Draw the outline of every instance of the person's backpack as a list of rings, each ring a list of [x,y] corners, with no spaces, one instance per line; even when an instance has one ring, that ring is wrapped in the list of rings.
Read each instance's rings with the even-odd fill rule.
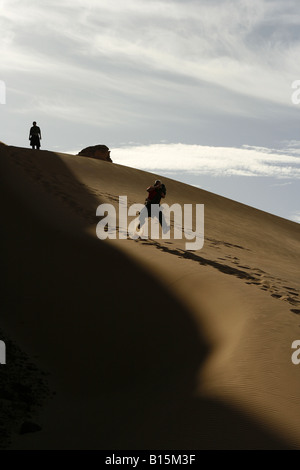
[[[166,187],[163,183],[162,186],[160,189],[156,190],[156,194],[151,201],[151,204],[159,204],[161,199],[161,195],[163,192],[166,196]]]

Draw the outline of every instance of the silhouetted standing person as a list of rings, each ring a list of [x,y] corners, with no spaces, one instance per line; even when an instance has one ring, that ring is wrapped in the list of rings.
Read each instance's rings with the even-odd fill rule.
[[[29,138],[32,149],[40,149],[41,131],[39,127],[37,126],[35,121],[34,120],[33,125],[30,129]]]

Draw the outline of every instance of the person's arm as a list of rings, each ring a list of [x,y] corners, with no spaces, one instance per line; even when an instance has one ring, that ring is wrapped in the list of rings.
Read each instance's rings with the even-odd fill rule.
[[[42,139],[40,127],[39,129],[39,135],[40,141]]]
[[[161,197],[164,198],[166,197],[164,196],[166,196],[164,192],[161,192]]]
[[[152,191],[156,189],[153,185],[152,185],[148,187],[147,190],[148,192]]]

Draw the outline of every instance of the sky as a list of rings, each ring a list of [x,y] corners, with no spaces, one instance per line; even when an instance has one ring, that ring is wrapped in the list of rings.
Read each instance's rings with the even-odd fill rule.
[[[76,154],[89,145],[104,144],[110,148],[113,163],[131,166],[173,178],[300,223],[300,72],[299,68],[300,46],[300,9],[297,0],[53,0],[0,0],[1,55],[0,82],[0,140],[9,145],[29,147],[28,133],[34,119],[42,129],[42,149]]]

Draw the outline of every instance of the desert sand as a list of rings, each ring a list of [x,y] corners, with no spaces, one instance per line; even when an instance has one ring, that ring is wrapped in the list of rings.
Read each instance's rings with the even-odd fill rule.
[[[7,341],[7,364],[0,367],[2,385],[0,394],[3,449],[102,449],[106,450],[147,449],[173,450],[224,449],[300,449],[300,365],[293,364],[291,344],[300,338],[300,228],[298,224],[194,187],[152,174],[112,163],[66,154],[20,148],[0,144],[2,219],[2,264],[5,275],[2,298],[0,339]],[[167,204],[204,204],[205,222],[204,245],[200,251],[186,251],[184,239],[117,239],[99,240],[96,235],[98,204],[109,203],[118,208],[118,195],[128,195],[128,204],[143,203],[147,188],[158,176],[167,186]],[[22,433],[22,426],[29,421],[38,427]]]

